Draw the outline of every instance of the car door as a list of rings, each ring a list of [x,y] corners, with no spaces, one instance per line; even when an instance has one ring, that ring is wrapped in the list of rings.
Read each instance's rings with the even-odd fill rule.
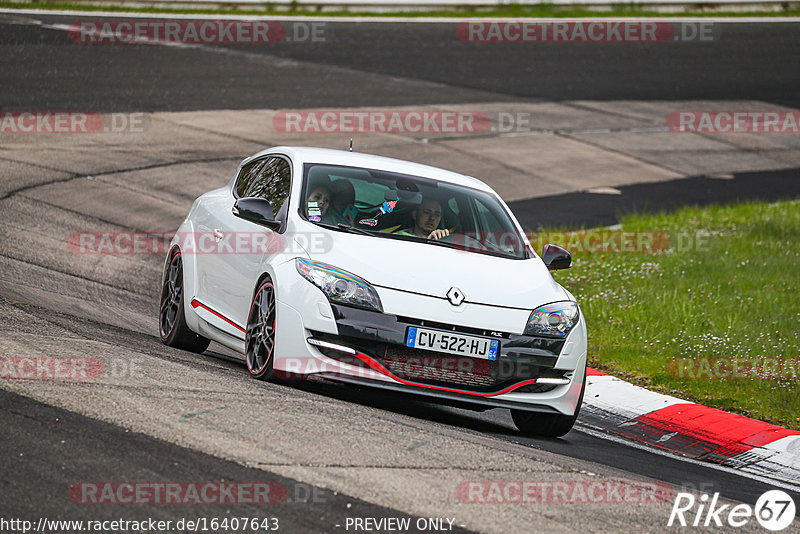
[[[228,190],[216,203],[209,219],[209,224],[217,242],[216,252],[205,256],[208,295],[212,306],[222,315],[240,327],[245,327],[255,282],[264,271],[264,265],[278,250],[272,245],[283,242],[279,233],[284,231],[288,209],[288,199],[291,186],[291,166],[288,160],[281,156],[267,156],[243,166],[232,190]],[[282,222],[282,226],[276,231],[233,215],[233,208],[237,198],[258,197],[269,200],[277,219]],[[241,337],[243,332],[233,332]]]

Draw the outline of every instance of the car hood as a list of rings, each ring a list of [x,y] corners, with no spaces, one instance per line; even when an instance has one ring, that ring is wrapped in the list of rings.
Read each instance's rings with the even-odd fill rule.
[[[387,238],[363,236],[332,231],[332,244],[327,251],[309,254],[311,259],[338,267],[363,278],[372,285],[443,298],[451,287],[456,287],[464,293],[467,302],[527,309],[531,309],[546,303],[569,299],[567,294],[553,279],[541,260],[536,257],[525,260],[515,260],[438,246]]]

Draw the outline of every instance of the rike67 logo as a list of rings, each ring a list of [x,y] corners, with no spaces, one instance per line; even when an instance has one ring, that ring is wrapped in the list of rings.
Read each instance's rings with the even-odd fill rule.
[[[772,531],[780,531],[785,529],[794,521],[796,513],[795,504],[791,496],[780,490],[770,490],[761,495],[754,506],[747,504],[719,504],[719,493],[714,493],[710,499],[708,494],[703,494],[697,499],[694,494],[681,492],[677,493],[667,526],[679,525],[683,527],[689,526],[696,527],[742,527],[748,524],[754,516],[762,528]]]

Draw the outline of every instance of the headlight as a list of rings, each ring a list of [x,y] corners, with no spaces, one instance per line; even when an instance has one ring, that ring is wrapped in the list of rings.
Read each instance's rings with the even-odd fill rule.
[[[546,335],[565,338],[578,321],[579,309],[577,303],[570,301],[562,301],[541,306],[533,311],[529,319],[524,332],[527,335]]]
[[[296,267],[299,273],[309,281],[321,289],[332,303],[338,303],[383,312],[379,297],[373,287],[363,279],[348,272],[333,266],[300,258],[296,258]]]

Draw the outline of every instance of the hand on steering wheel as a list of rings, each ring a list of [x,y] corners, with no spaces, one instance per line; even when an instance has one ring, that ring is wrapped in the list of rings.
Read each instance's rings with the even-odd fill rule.
[[[450,230],[446,229],[436,229],[428,235],[427,239],[439,240],[450,235]]]

